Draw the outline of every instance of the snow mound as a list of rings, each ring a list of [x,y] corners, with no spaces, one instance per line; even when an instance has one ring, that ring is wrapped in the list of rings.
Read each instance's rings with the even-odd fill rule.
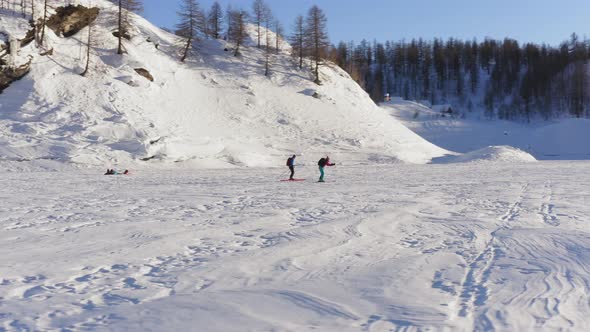
[[[490,146],[485,148],[459,155],[453,156],[447,156],[435,159],[433,163],[459,163],[482,162],[493,162],[512,163],[533,162],[537,161],[531,154],[516,148],[508,146]]]

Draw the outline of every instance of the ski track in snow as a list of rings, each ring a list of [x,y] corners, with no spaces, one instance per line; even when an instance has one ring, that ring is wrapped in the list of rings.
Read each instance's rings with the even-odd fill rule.
[[[0,216],[0,331],[173,330],[228,331],[259,330],[292,331],[393,331],[443,329],[484,331],[497,330],[584,330],[589,326],[590,238],[588,223],[587,162],[568,163],[568,174],[563,173],[564,162],[545,162],[525,165],[488,165],[343,167],[330,169],[327,183],[281,183],[273,179],[283,170],[216,170],[169,172],[146,171],[127,177],[107,177],[85,173],[15,173],[2,178]]]

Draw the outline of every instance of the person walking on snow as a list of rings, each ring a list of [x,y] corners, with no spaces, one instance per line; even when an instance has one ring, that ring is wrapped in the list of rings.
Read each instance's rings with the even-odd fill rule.
[[[334,163],[330,163],[329,155],[324,158],[321,158],[318,162],[319,169],[320,173],[320,177],[318,182],[324,182],[324,167],[329,166],[333,166],[337,165]]]
[[[293,157],[288,158],[286,164],[289,168],[290,172],[291,172],[289,180],[294,180],[294,172],[295,174],[294,167],[294,161],[296,157],[296,155],[291,156]]]

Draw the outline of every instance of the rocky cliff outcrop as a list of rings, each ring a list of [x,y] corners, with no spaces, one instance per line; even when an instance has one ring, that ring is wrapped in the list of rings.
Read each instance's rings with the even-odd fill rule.
[[[99,15],[99,8],[89,8],[79,5],[78,6],[68,5],[68,6],[56,8],[56,14],[50,17],[46,25],[53,30],[58,35],[69,37],[74,35],[94,21]]]
[[[31,60],[25,64],[14,68],[6,66],[0,69],[0,93],[5,89],[13,82],[22,78],[30,71]]]

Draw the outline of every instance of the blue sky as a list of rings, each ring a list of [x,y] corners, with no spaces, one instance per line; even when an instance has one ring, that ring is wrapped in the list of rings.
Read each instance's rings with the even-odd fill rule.
[[[359,41],[363,39],[382,41],[408,39],[422,37],[430,40],[435,37],[469,39],[476,38],[480,40],[487,36],[499,39],[510,37],[522,42],[544,42],[555,45],[566,39],[572,32],[576,32],[581,36],[590,36],[590,0],[402,0],[265,0],[288,31],[295,17],[299,14],[305,15],[309,7],[316,4],[326,12],[328,19],[328,28],[331,41],[335,43],[341,40],[352,40]],[[176,23],[177,0],[144,0],[145,16],[156,25],[170,27]],[[224,9],[229,3],[235,8],[251,9],[253,0],[218,0]],[[200,0],[201,7],[209,9],[214,0]]]

